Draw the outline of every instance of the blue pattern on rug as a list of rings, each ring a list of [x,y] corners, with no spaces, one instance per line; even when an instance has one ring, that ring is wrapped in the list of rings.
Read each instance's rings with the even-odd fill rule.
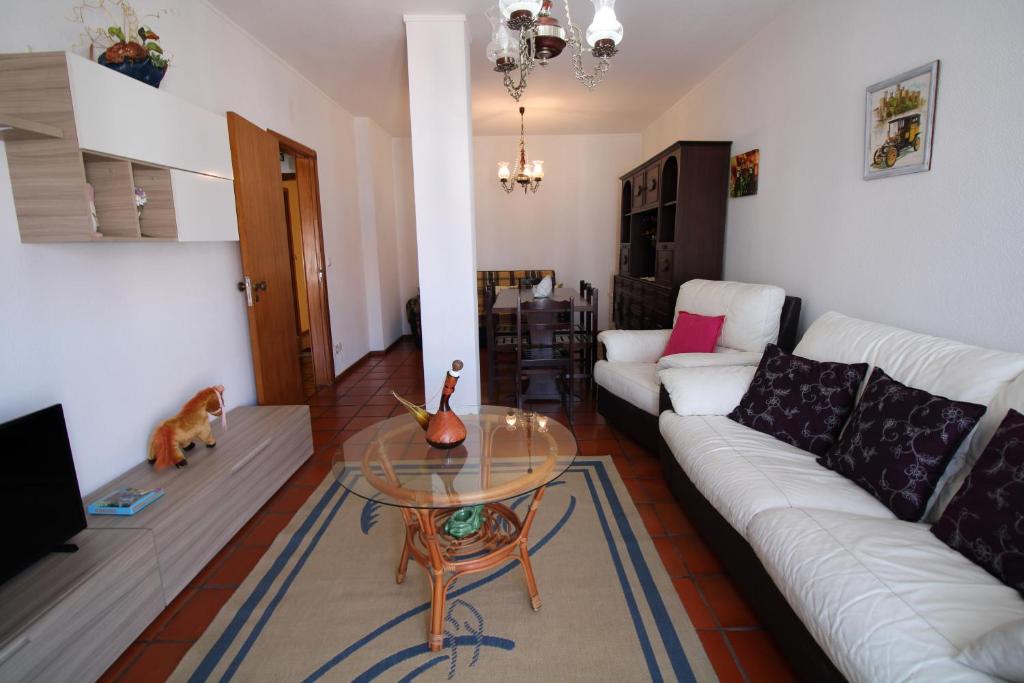
[[[363,534],[368,536],[370,531],[377,522],[381,503],[374,499],[367,499],[360,516],[360,527]]]
[[[425,642],[404,649],[385,658],[361,674],[353,678],[353,683],[369,683],[395,666],[420,655],[433,655]],[[511,640],[490,636],[483,636],[480,640],[481,645],[508,651],[514,650],[514,644]],[[452,655],[442,655],[435,657],[406,676],[402,680],[414,680],[414,675],[421,673],[445,660],[449,659]],[[466,645],[473,645],[476,641],[475,636],[467,635],[456,638],[457,644]]]
[[[690,682],[695,679],[676,632],[603,462],[594,460],[577,460],[567,473],[582,473],[586,480],[652,681],[664,680],[653,651],[608,520],[609,516],[615,523],[677,680]],[[403,649],[384,658],[354,680],[371,681],[395,666],[421,656],[431,657],[400,679],[408,682],[444,662],[449,662],[449,681],[456,675],[460,647],[473,647],[468,669],[477,664],[483,647],[512,651],[516,645],[510,639],[484,634],[484,616],[462,596],[512,571],[519,563],[511,562],[487,576],[449,592],[450,606],[446,618],[445,640],[446,654],[431,653],[425,642]],[[258,606],[341,488],[339,482],[333,482],[312,509],[189,679],[191,683],[208,680]],[[326,515],[297,561],[268,604],[220,679],[225,682],[232,678],[348,496],[348,489],[344,491]],[[353,654],[401,623],[429,609],[429,602],[424,602],[384,623],[332,657],[304,680],[309,683],[318,680]],[[567,508],[556,524],[529,549],[531,556],[538,552],[558,534],[574,513],[577,501],[571,495]],[[362,533],[368,534],[376,523],[380,505],[378,501],[366,501],[359,517]],[[590,471],[595,473],[611,511],[607,516]],[[527,493],[512,502],[513,510],[532,495]],[[457,607],[468,613],[461,621],[452,614]],[[566,483],[556,480],[548,488]]]
[[[429,611],[430,602],[424,602],[417,606],[399,615],[369,633],[333,657],[306,678],[302,683],[312,683],[340,664],[351,655],[396,626],[414,616]],[[448,593],[449,599],[457,598],[477,588],[500,578],[519,566],[517,562],[510,562],[489,575]],[[571,496],[566,511],[552,529],[529,549],[531,557],[542,549],[564,526],[576,509],[576,496]],[[446,638],[445,647],[451,645]],[[423,648],[427,647],[424,642]]]

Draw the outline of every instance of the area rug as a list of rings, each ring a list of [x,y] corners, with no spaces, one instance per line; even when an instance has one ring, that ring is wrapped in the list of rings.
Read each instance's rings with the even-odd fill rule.
[[[546,493],[530,533],[531,556],[542,602],[540,611],[532,611],[520,565],[515,561],[489,572],[462,576],[449,593],[444,650],[431,653],[425,645],[430,592],[424,571],[412,562],[405,583],[397,585],[394,577],[402,546],[403,524],[398,510],[350,494],[330,476],[320,485],[180,664],[170,680],[179,681],[637,681],[644,680],[715,681],[715,674],[611,458],[587,457],[579,459]],[[527,495],[511,503],[521,513],[530,502]]]

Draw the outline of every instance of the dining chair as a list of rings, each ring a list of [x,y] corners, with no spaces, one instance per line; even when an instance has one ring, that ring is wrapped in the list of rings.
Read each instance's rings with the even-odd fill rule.
[[[598,291],[588,281],[580,280],[579,291],[581,298],[578,303],[586,303],[585,310],[574,311],[574,321],[572,334],[574,335],[574,356],[577,366],[575,373],[576,379],[582,379],[588,388],[593,389],[593,367],[596,360],[597,315]],[[568,332],[559,335],[558,341],[564,345],[568,340]]]
[[[493,313],[493,307],[497,297],[497,287],[493,284],[486,284],[484,290],[484,310],[487,317],[486,332],[486,340],[489,361],[488,374],[490,385],[490,396],[492,401],[498,400],[502,381],[514,381],[516,368],[516,346],[515,319],[513,315]]]
[[[575,307],[574,299],[560,301],[550,298],[535,300],[531,297],[525,300],[521,293],[517,303],[516,320],[516,392],[517,406],[521,411],[525,400],[563,400],[570,423],[573,421],[573,388],[576,364],[576,338],[573,314]],[[524,392],[524,382],[528,385]]]

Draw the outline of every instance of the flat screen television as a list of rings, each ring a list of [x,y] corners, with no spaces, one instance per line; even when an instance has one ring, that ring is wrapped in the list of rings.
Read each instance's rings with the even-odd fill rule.
[[[0,553],[0,584],[48,553],[58,549],[87,525],[64,417],[62,406],[57,404],[0,425],[0,498],[7,520],[3,525],[4,552]]]

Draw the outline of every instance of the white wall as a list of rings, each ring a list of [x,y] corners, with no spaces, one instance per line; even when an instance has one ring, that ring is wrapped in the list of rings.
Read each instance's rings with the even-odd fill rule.
[[[57,402],[63,402],[82,490],[87,493],[145,458],[147,435],[158,420],[175,412],[198,388],[223,382],[229,406],[255,402],[255,395],[244,300],[234,287],[241,274],[238,243],[174,244],[20,244],[5,155],[0,153],[0,404],[0,421]],[[333,339],[343,344],[344,352],[335,358],[338,373],[367,352],[368,344],[355,179],[353,117],[207,4],[188,0],[134,1],[140,15],[169,6],[176,12],[152,22],[175,59],[161,89],[219,113],[230,110],[310,146],[318,152]],[[60,0],[5,4],[0,29],[0,52],[65,50],[76,42],[80,27],[66,20],[71,3]]]
[[[775,283],[804,298],[804,326],[828,309],[996,348],[1024,351],[1024,306],[1020,295],[1024,257],[1024,181],[1019,167],[1024,156],[1024,39],[1024,4],[1018,0],[916,0],[812,1],[791,7],[644,131],[644,152],[649,156],[678,139],[732,139],[734,153],[761,148],[759,195],[729,201],[725,276],[731,279]],[[873,181],[862,181],[864,87],[935,59],[941,59],[932,171]]]
[[[355,122],[357,161],[360,172],[358,180],[360,212],[363,244],[364,276],[366,281],[368,330],[370,350],[383,350],[403,334],[404,301],[401,297],[400,255],[397,243],[396,226],[396,213],[398,206],[396,199],[393,138],[370,118],[358,117]]]
[[[532,136],[527,134],[527,156],[545,161],[545,178],[537,193],[526,196],[518,189],[509,196],[502,190],[497,179],[498,161],[515,162],[519,136],[478,136],[474,138],[477,241],[477,267],[481,270],[554,268],[559,282],[575,288],[582,278],[598,288],[600,297],[599,324],[602,329],[610,327],[608,302],[611,294],[611,279],[617,264],[617,219],[621,188],[617,177],[643,161],[640,134]]]
[[[406,335],[412,332],[404,313],[404,304],[419,292],[417,253],[415,208],[413,198],[413,185],[411,139],[407,138],[394,138],[393,143],[393,170],[396,247],[398,255],[399,297],[402,307],[402,330]]]

